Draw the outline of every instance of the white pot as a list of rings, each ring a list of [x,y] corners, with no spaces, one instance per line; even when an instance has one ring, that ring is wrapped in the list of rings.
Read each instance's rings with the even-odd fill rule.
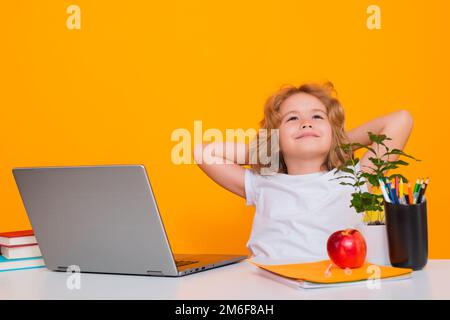
[[[389,251],[386,225],[371,225],[363,224],[358,228],[364,237],[366,242],[367,248],[367,252],[366,261],[375,264],[385,266],[391,266],[389,256]]]

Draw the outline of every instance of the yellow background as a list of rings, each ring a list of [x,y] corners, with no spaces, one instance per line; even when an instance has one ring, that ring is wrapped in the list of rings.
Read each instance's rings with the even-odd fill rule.
[[[245,206],[244,200],[219,187],[194,165],[175,165],[171,163],[171,149],[176,143],[170,139],[173,130],[184,127],[193,133],[193,120],[203,120],[203,129],[256,128],[267,96],[284,84],[329,80],[334,82],[346,111],[348,129],[377,116],[402,108],[410,110],[415,120],[414,129],[405,150],[424,160],[401,171],[410,179],[430,175],[430,186],[427,191],[429,222],[430,258],[450,258],[449,234],[448,183],[450,175],[447,166],[450,110],[448,97],[450,4],[448,0],[408,1],[375,0],[317,1],[236,1],[79,1],[40,0],[3,2],[0,17],[1,60],[0,97],[0,231],[20,230],[30,226],[11,172],[17,166],[120,164],[142,163],[146,165],[173,248],[178,252],[247,252],[245,246],[251,227],[254,208]],[[367,6],[375,3],[381,7],[381,30],[370,30],[366,28]],[[72,3],[81,7],[81,30],[68,30],[66,9]]]

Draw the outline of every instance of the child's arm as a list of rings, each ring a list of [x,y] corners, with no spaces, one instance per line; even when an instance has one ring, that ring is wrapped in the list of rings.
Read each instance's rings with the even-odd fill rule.
[[[198,144],[194,146],[194,160],[203,171],[214,181],[226,189],[240,196],[245,198],[245,169],[241,165],[249,164],[249,156],[248,145],[244,143],[215,142],[209,143]]]
[[[368,136],[369,131],[375,134],[383,134],[392,139],[383,142],[391,149],[400,149],[402,151],[407,142],[411,133],[413,125],[413,119],[411,114],[406,110],[399,110],[376,118],[348,132],[347,135],[351,143],[355,143],[356,142],[368,146],[371,142]],[[372,167],[372,164],[369,158],[375,156],[369,151],[367,151],[360,160],[362,170],[368,172],[366,167]],[[388,160],[396,160],[399,155],[390,155]],[[384,153],[385,151],[384,147],[380,150],[380,154]],[[375,148],[375,145],[370,146]]]

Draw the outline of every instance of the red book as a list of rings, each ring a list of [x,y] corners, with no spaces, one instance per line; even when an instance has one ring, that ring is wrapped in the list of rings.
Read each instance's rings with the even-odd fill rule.
[[[22,230],[24,231],[20,231],[8,232],[0,233],[0,245],[9,246],[18,246],[23,245],[36,244],[37,242],[36,238],[35,238],[33,230]]]

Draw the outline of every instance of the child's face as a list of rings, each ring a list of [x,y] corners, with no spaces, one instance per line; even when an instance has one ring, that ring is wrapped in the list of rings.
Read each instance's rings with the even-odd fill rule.
[[[321,157],[326,157],[330,150],[332,139],[332,129],[327,114],[326,108],[319,99],[311,95],[304,93],[298,93],[291,96],[284,101],[279,109],[282,117],[279,129],[280,141],[280,146],[283,157],[288,158],[309,159]]]

